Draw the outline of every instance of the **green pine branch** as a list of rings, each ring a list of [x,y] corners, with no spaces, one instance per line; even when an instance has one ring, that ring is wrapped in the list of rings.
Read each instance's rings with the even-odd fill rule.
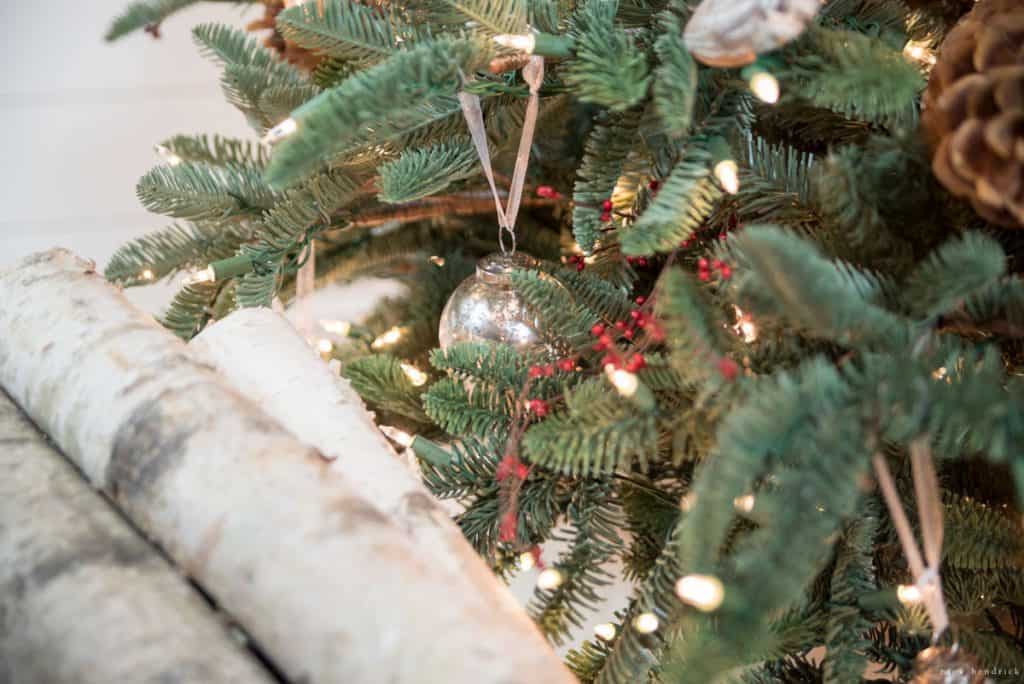
[[[181,225],[175,224],[133,240],[121,246],[113,255],[104,272],[105,277],[109,280],[127,286],[143,285],[170,276],[187,269],[204,268],[212,262],[233,256],[243,242],[251,238],[252,229],[243,222],[230,223],[201,223]]]
[[[414,385],[402,369],[399,360],[387,354],[375,354],[362,357],[349,362],[343,369],[342,375],[349,380],[356,391],[372,408],[400,415],[421,424],[429,424],[429,420],[423,410],[421,403],[422,390]]]
[[[414,148],[405,150],[400,157],[379,167],[379,197],[382,202],[398,204],[411,201],[439,193],[455,182],[479,175],[479,160],[470,138],[461,137],[424,148]]]
[[[416,29],[393,13],[383,13],[377,8],[359,4],[351,0],[328,0],[322,3],[296,5],[281,12],[276,19],[278,29],[286,39],[324,56],[365,67],[381,61],[418,37]]]
[[[265,184],[259,170],[249,167],[233,166],[227,167],[198,162],[185,162],[175,166],[157,166],[141,178],[137,187],[137,195],[144,206],[152,212],[189,220],[217,220],[233,217],[251,217],[272,206],[279,196]]]

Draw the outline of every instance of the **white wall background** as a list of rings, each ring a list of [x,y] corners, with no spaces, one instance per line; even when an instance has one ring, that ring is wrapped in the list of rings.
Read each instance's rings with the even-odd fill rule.
[[[58,0],[54,2],[5,2],[0,5],[0,44],[4,45],[6,62],[0,87],[0,146],[3,161],[0,171],[0,268],[38,250],[61,245],[104,266],[115,249],[127,239],[168,224],[168,219],[146,213],[134,195],[137,179],[158,161],[152,146],[175,133],[204,132],[240,136],[252,135],[242,116],[221,97],[216,67],[199,55],[189,35],[192,25],[208,19],[243,24],[243,5],[207,3],[174,16],[164,26],[160,41],[141,33],[107,45],[102,37],[110,21],[129,0]],[[129,290],[130,298],[156,312],[173,292],[169,285]]]
[[[147,213],[135,197],[135,181],[160,160],[152,150],[155,144],[177,133],[217,133],[239,137],[255,137],[240,114],[223,100],[218,81],[219,69],[199,55],[191,39],[190,28],[208,20],[244,25],[243,6],[208,2],[174,16],[163,27],[160,41],[140,32],[109,45],[101,39],[110,21],[130,0],[57,0],[53,2],[5,2],[0,5],[0,42],[5,48],[7,63],[0,89],[0,269],[36,251],[60,245],[95,261],[101,269],[117,247],[127,240],[170,223],[168,219]],[[161,284],[128,290],[128,297],[151,312],[158,313],[175,290],[172,285]],[[613,608],[624,607],[629,588],[621,584],[608,590],[615,598],[580,630],[580,636],[590,637],[594,625],[610,619]],[[525,601],[530,597],[537,570],[517,576],[512,590]],[[560,549],[546,550],[546,561],[554,561]]]

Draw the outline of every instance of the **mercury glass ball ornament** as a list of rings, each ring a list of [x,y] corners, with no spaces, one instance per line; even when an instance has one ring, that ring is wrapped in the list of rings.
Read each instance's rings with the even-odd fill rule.
[[[991,684],[992,680],[987,677],[986,672],[977,659],[957,647],[932,646],[921,651],[915,660],[914,674],[910,684]]]
[[[515,270],[535,268],[537,263],[533,257],[520,253],[507,254],[492,254],[481,259],[477,264],[476,273],[465,280],[455,289],[440,316],[439,340],[442,350],[458,343],[467,342],[505,344],[522,351],[543,351],[549,349],[540,331],[540,318],[513,287],[511,275]],[[565,291],[567,301],[570,295]]]

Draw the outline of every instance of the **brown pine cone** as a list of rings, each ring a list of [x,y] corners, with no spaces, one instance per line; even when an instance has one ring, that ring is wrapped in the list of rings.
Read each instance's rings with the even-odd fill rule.
[[[276,52],[287,61],[299,68],[308,71],[312,72],[323,59],[314,53],[286,40],[277,29],[276,22],[276,16],[288,5],[282,0],[265,0],[265,8],[263,17],[250,22],[246,27],[248,31],[253,32],[264,30],[271,31],[264,40],[264,46]]]
[[[1024,0],[980,0],[972,11],[963,17],[943,42],[924,97],[922,122],[933,151],[933,171],[941,183],[955,195],[969,199],[979,215],[994,223],[1011,228],[1024,228]]]

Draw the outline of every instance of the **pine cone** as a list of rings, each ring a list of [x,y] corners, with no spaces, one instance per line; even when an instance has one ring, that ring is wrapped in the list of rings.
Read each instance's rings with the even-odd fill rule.
[[[301,69],[312,72],[323,59],[314,53],[286,40],[277,29],[276,22],[276,17],[288,5],[282,0],[265,0],[264,16],[251,22],[245,27],[248,31],[253,32],[264,30],[271,31],[264,40],[264,46],[276,52],[287,61]]]
[[[934,152],[933,171],[941,183],[955,195],[969,199],[979,215],[994,223],[1011,228],[1024,228],[1024,4],[1019,0],[981,0],[950,32],[943,43],[925,95],[922,122]]]

